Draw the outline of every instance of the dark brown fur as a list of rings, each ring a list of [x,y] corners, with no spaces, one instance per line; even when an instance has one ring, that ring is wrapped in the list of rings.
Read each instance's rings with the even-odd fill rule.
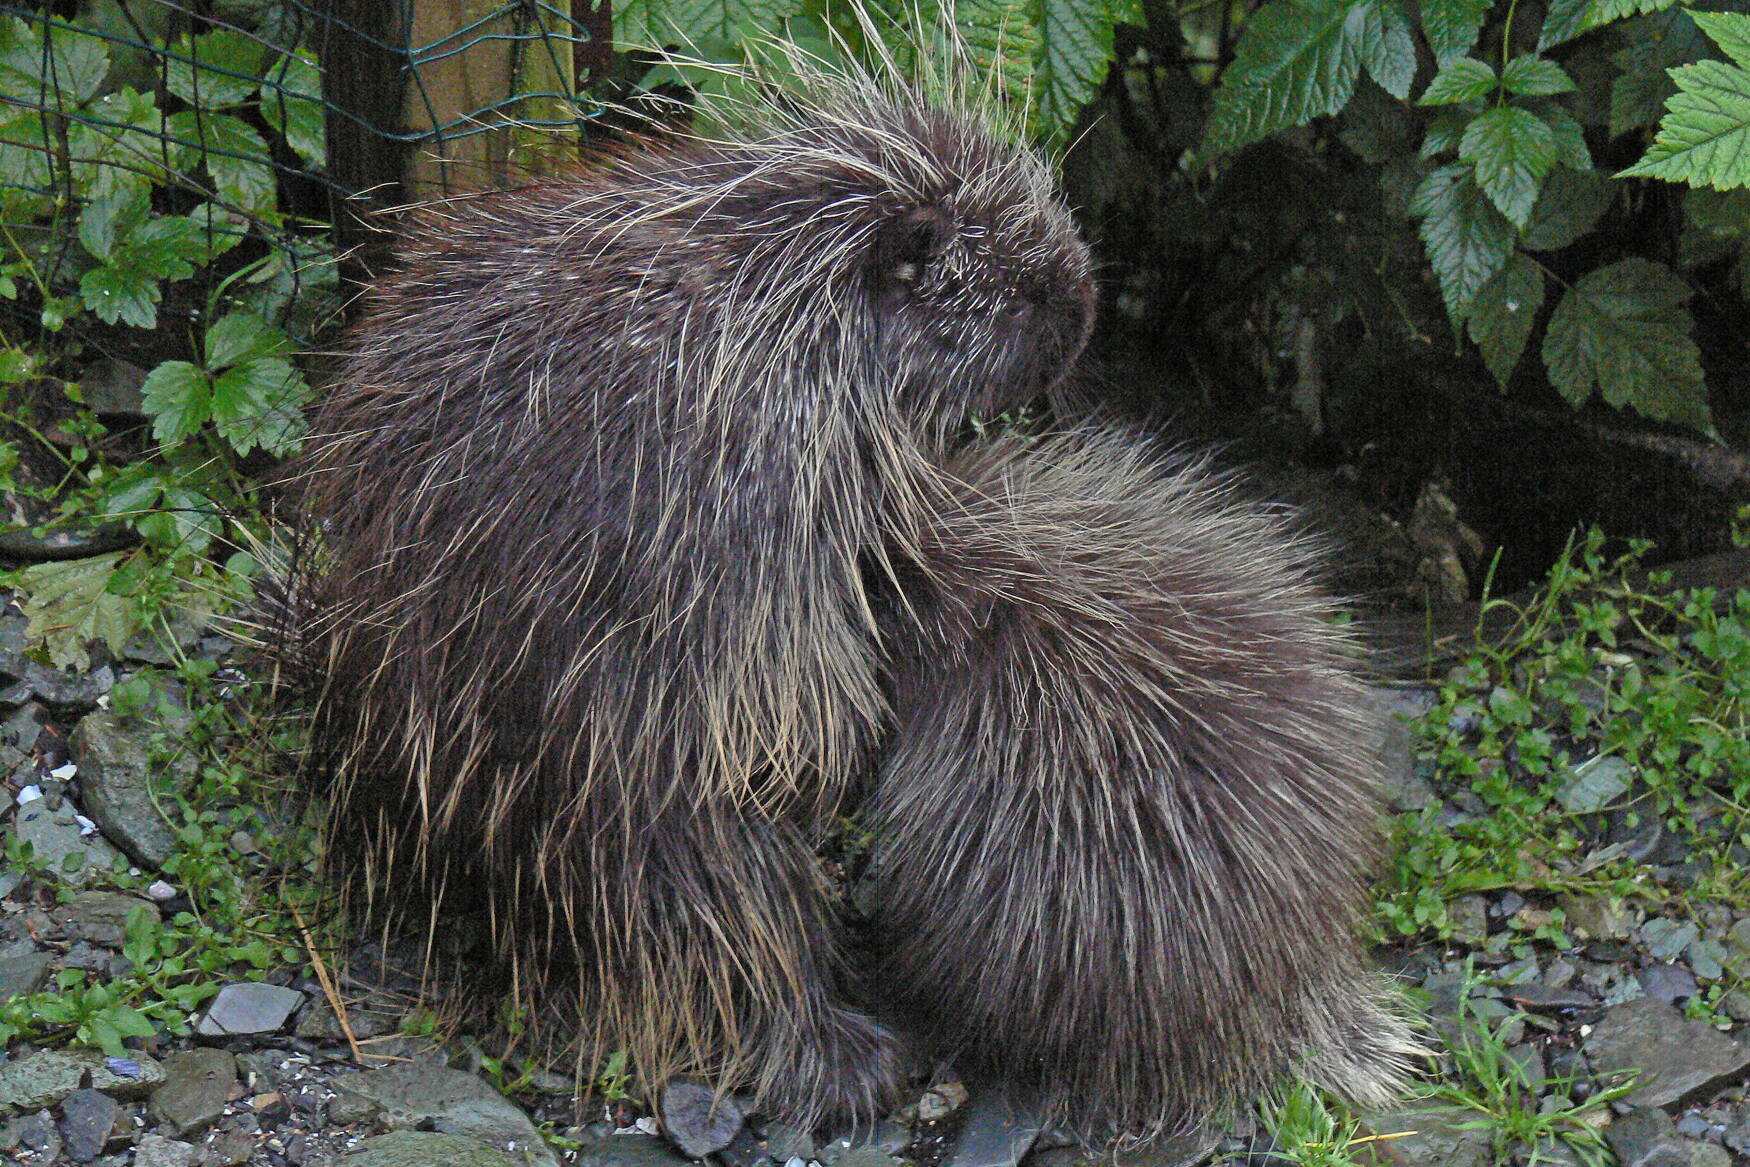
[[[625,1043],[643,1082],[700,1070],[796,1118],[872,1113],[892,1095],[904,1040],[1040,1090],[1057,1114],[1148,1134],[1197,1120],[1290,1068],[1372,1101],[1394,1088],[1408,1038],[1380,1006],[1348,936],[1373,838],[1368,734],[1301,552],[1278,520],[1239,502],[1204,469],[1152,461],[1122,436],[1098,431],[949,452],[964,419],[1035,397],[1062,377],[1086,340],[1094,303],[1087,257],[1041,166],[975,122],[865,82],[835,82],[730,140],[640,147],[573,181],[451,204],[412,225],[319,421],[310,500],[331,549],[315,636],[329,681],[317,710],[318,757],[335,778],[334,834],[374,894],[417,905],[461,886],[491,906],[501,955],[530,997],[571,987],[584,1051]],[[853,969],[814,854],[831,820],[871,778],[883,873],[874,969]]]

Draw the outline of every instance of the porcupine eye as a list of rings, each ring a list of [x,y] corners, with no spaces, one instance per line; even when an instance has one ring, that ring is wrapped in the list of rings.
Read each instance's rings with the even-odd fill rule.
[[[953,238],[955,227],[951,217],[939,207],[918,207],[899,215],[880,229],[874,260],[874,281],[877,294],[891,305],[913,294]]]

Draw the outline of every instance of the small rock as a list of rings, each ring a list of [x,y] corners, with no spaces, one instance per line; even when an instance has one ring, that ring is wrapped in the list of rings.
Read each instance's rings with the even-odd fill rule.
[[[45,704],[66,713],[84,713],[95,708],[104,689],[94,678],[60,671],[37,663],[22,654],[0,649],[0,680],[8,684],[21,681],[29,685],[32,691]],[[13,534],[29,541],[33,547],[43,550],[55,540],[70,537],[70,532],[51,533],[40,540],[23,532]],[[0,550],[4,550],[4,540],[0,538]],[[132,542],[134,537],[130,534],[127,541]]]
[[[100,709],[83,716],[68,739],[72,755],[79,766],[81,806],[111,841],[138,863],[153,869],[159,868],[175,849],[176,834],[159,809],[163,794],[186,790],[195,775],[194,755],[183,751],[168,772],[152,763],[147,735],[139,724],[126,722],[110,710]]]
[[[62,1115],[58,1128],[65,1155],[77,1163],[88,1163],[102,1153],[108,1144],[122,1108],[107,1095],[94,1089],[83,1088],[72,1091],[61,1102]]]
[[[1603,896],[1563,896],[1561,903],[1569,930],[1584,938],[1599,940],[1623,939],[1630,935],[1634,924],[1634,912],[1620,900]]]
[[[125,942],[128,917],[136,908],[145,911],[155,922],[160,915],[156,906],[141,898],[121,893],[94,890],[80,892],[69,901],[56,907],[52,914],[73,940],[83,940],[105,949],[120,950]]]
[[[16,955],[0,957],[0,1000],[18,996],[24,996],[36,991],[42,985],[52,961],[52,955],[45,952],[29,952]]]
[[[519,1161],[488,1145],[467,1137],[435,1132],[399,1130],[364,1140],[337,1162],[334,1167],[517,1167]]]
[[[167,1138],[154,1132],[149,1132],[141,1136],[135,1151],[133,1167],[191,1167],[197,1150],[189,1144]]]
[[[1448,917],[1453,943],[1465,946],[1481,946],[1488,938],[1487,899],[1479,894],[1467,894],[1456,897],[1448,904]]]
[[[576,1167],[688,1167],[689,1161],[676,1152],[667,1141],[656,1136],[643,1134],[615,1134],[602,1139],[581,1154],[576,1161]]]
[[[140,1097],[165,1079],[161,1065],[149,1056],[138,1052],[127,1058],[108,1058],[98,1051],[84,1049],[66,1050],[40,1049],[0,1066],[0,1111],[27,1111],[53,1106],[88,1082],[90,1087],[122,1100]]]
[[[1690,1167],[1691,1160],[1684,1140],[1677,1135],[1670,1119],[1663,1111],[1652,1107],[1638,1107],[1619,1117],[1606,1129],[1606,1137],[1621,1167]]]
[[[6,1124],[6,1134],[14,1146],[21,1146],[41,1156],[45,1162],[52,1164],[59,1158],[62,1148],[61,1139],[55,1124],[46,1110],[40,1110],[17,1116]]]
[[[1750,1051],[1705,1023],[1684,1018],[1679,1010],[1663,1002],[1642,998],[1610,1007],[1586,1040],[1586,1050],[1599,1074],[1639,1068],[1641,1082],[1626,1100],[1641,1107],[1665,1107],[1724,1084],[1750,1068]]]
[[[338,1095],[365,1098],[379,1106],[384,1121],[393,1128],[421,1127],[474,1138],[528,1159],[532,1163],[557,1164],[527,1115],[474,1075],[442,1066],[404,1064],[347,1075],[332,1082]]]
[[[241,1130],[220,1131],[216,1136],[210,1138],[200,1149],[198,1157],[201,1167],[238,1167],[249,1159],[256,1147],[258,1140],[254,1134]]]
[[[1689,1156],[1687,1167],[1734,1167],[1734,1160],[1731,1154],[1722,1147],[1711,1143],[1690,1140],[1685,1142],[1685,1147]]]
[[[231,1053],[213,1048],[199,1048],[167,1056],[162,1064],[167,1079],[151,1093],[148,1108],[150,1115],[172,1135],[183,1136],[203,1130],[219,1120],[237,1085],[237,1065]]]
[[[1465,1116],[1446,1110],[1420,1110],[1409,1107],[1366,1119],[1363,1126],[1373,1134],[1397,1136],[1363,1144],[1354,1157],[1360,1167],[1489,1167],[1496,1162],[1487,1130],[1471,1129]]]
[[[733,1099],[697,1082],[676,1079],[665,1086],[660,1103],[660,1113],[665,1133],[688,1158],[698,1159],[727,1147],[743,1126],[744,1116]]]
[[[50,810],[46,800],[40,799],[19,807],[15,813],[12,830],[19,841],[30,845],[34,861],[60,881],[76,886],[85,883],[94,871],[109,871],[122,856],[101,838],[86,836],[71,805],[65,804]]]
[[[1020,1162],[1044,1128],[1044,1124],[1037,1114],[1025,1109],[999,1092],[985,1090],[972,1100],[961,1131],[944,1163],[944,1167],[1013,1167]]]
[[[814,1159],[818,1154],[816,1144],[811,1135],[780,1122],[773,1121],[765,1123],[762,1129],[769,1154],[781,1163],[793,1158]]]
[[[1637,980],[1644,995],[1648,998],[1670,1004],[1694,996],[1698,991],[1698,984],[1694,975],[1683,966],[1672,964],[1654,964],[1638,973]]]
[[[196,1027],[196,1032],[203,1036],[273,1033],[282,1029],[292,1014],[303,1003],[304,995],[296,990],[258,982],[245,982],[226,985],[221,989]]]

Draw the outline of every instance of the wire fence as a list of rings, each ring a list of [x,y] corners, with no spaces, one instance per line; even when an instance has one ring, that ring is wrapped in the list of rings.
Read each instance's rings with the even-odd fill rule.
[[[305,342],[331,320],[342,297],[342,256],[365,264],[380,239],[373,212],[410,201],[509,183],[554,155],[554,131],[583,129],[598,109],[583,90],[607,62],[606,1],[508,2],[484,12],[468,0],[76,0],[0,7],[0,293],[8,344],[56,333],[148,366],[176,354],[218,305],[255,311]]]

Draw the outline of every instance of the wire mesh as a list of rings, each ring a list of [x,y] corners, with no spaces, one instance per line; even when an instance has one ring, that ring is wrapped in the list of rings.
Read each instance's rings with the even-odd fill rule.
[[[98,350],[149,365],[177,351],[220,306],[256,311],[306,341],[333,315],[340,296],[339,257],[372,237],[366,223],[380,207],[513,181],[553,150],[553,131],[582,127],[595,110],[577,83],[605,42],[587,22],[605,17],[605,6],[521,0],[486,9],[468,0],[74,0],[0,7],[0,291],[10,334],[71,331]]]

